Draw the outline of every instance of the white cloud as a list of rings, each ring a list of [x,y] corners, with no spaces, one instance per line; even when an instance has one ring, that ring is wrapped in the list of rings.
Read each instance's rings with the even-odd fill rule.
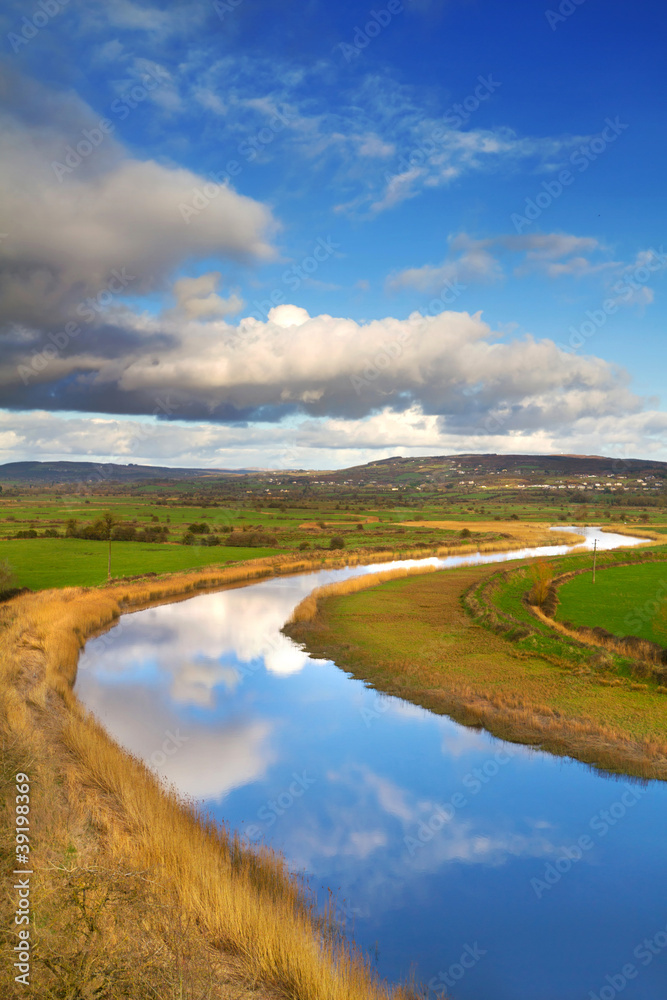
[[[568,276],[578,278],[600,275],[615,278],[630,275],[652,257],[652,251],[642,251],[633,265],[625,265],[620,261],[609,259],[609,250],[598,239],[563,233],[527,234],[522,235],[502,234],[490,238],[475,239],[464,232],[448,238],[448,252],[444,261],[437,265],[428,264],[403,270],[387,278],[387,290],[394,291],[410,288],[426,293],[437,292],[448,282],[484,283],[501,279],[506,275],[502,262],[509,255],[521,254],[521,260],[513,268],[514,277],[522,277],[537,273],[555,279]],[[652,300],[652,292],[644,287],[634,300],[644,303]]]
[[[447,421],[415,409],[402,413],[386,410],[362,420],[304,420],[296,424],[256,424],[240,428],[208,423],[143,422],[105,417],[73,417],[44,412],[19,413],[0,410],[0,463],[29,459],[106,461],[186,467],[297,469],[342,468],[394,455],[413,456],[449,453],[606,454],[667,460],[667,414],[657,410],[575,419],[570,424],[505,431],[491,418],[489,431],[483,425],[468,433],[447,426]]]
[[[0,189],[5,207],[3,226],[9,237],[0,243],[0,289],[4,322],[45,324],[71,318],[71,313],[85,298],[105,293],[124,267],[128,280],[125,291],[133,295],[158,290],[183,260],[222,256],[238,260],[267,259],[274,254],[268,239],[276,226],[269,208],[222,185],[212,185],[213,193],[201,210],[194,211],[186,221],[180,206],[193,204],[194,192],[208,181],[189,170],[131,157],[116,140],[115,130],[105,133],[99,128],[100,118],[76,98],[50,94],[29,86],[16,116],[4,115],[0,125]],[[21,117],[27,104],[26,116],[37,115],[28,125]],[[47,107],[34,111],[41,99]]]
[[[173,293],[176,300],[176,306],[165,314],[172,318],[186,320],[204,320],[224,317],[238,313],[243,306],[243,302],[238,295],[234,293],[225,299],[215,292],[221,277],[220,272],[210,272],[197,278],[180,278],[173,284]]]

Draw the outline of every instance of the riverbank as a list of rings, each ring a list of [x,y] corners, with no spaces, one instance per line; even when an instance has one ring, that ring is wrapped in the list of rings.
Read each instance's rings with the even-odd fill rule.
[[[73,692],[79,654],[87,639],[112,627],[122,613],[277,576],[392,559],[393,552],[373,553],[327,553],[297,559],[281,556],[165,577],[120,580],[101,588],[70,588],[24,594],[0,605],[0,635],[5,653],[0,668],[0,760],[4,775],[2,808],[7,818],[0,844],[7,871],[15,864],[14,815],[14,775],[24,772],[31,778],[30,840],[35,896],[31,993],[37,997],[76,996],[85,983],[91,997],[175,1000],[203,995],[213,1000],[265,1000],[285,996],[300,1000],[408,1000],[410,989],[390,988],[377,981],[367,964],[314,910],[310,898],[277,855],[243,848],[236,836],[221,830],[163,785],[145,765],[120,748],[82,707]],[[20,997],[9,962],[0,974],[3,996]],[[13,928],[13,901],[8,894],[0,905],[5,929]],[[438,555],[464,555],[478,548],[474,544],[437,548]],[[525,547],[524,538],[487,546],[485,551]],[[436,553],[400,551],[401,558],[423,558]],[[11,948],[16,940],[11,931],[5,931]]]
[[[86,639],[115,623],[123,611],[183,599],[206,590],[238,585],[283,571],[304,572],[303,561],[278,567],[251,565],[157,580],[124,582],[100,589],[75,588],[22,595],[0,606],[0,624],[4,653],[1,667],[0,714],[4,825],[0,843],[6,872],[15,867],[14,776],[21,771],[31,778],[30,859],[35,901],[31,929],[31,995],[36,997],[73,996],[173,1000],[206,996],[214,1000],[261,1000],[288,996],[297,1000],[408,1000],[409,991],[380,984],[367,963],[318,915],[305,888],[288,871],[280,855],[244,848],[236,837],[199,815],[194,805],[181,800],[140,761],[127,754],[82,707],[73,692],[79,651]],[[5,942],[14,947],[13,899],[8,892],[1,903]],[[19,997],[24,987],[15,983],[9,961],[0,974],[2,996]]]
[[[356,594],[343,583],[337,596],[331,589],[314,602],[308,597],[284,631],[296,641],[303,642],[312,656],[333,658],[337,665],[382,691],[451,717],[464,724],[483,728],[503,739],[531,745],[617,773],[667,780],[667,696],[640,684],[607,684],[595,672],[531,653],[475,622],[462,607],[462,595],[498,571],[496,566],[477,566],[390,580],[377,587],[367,577]]]

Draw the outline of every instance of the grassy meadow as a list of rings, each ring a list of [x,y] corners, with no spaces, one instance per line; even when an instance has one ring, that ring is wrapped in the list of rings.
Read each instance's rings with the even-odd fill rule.
[[[605,496],[585,505],[557,497],[519,495],[507,485],[484,494],[460,483],[453,496],[438,489],[420,493],[421,472],[414,483],[387,490],[285,482],[276,498],[274,480],[245,480],[217,485],[146,483],[123,487],[104,484],[72,494],[66,487],[3,486],[0,496],[0,579],[34,591],[0,602],[0,764],[6,779],[25,768],[32,776],[31,841],[34,851],[37,948],[34,957],[39,998],[127,1000],[416,1000],[418,989],[390,987],[375,978],[369,960],[345,941],[276,854],[244,848],[234,833],[218,828],[159,782],[152,772],[116,745],[78,703],[73,691],[78,655],[87,638],[112,625],[123,612],[285,573],[389,559],[500,550],[555,541],[548,525],[598,523],[667,531],[666,509],[638,496],[613,509]],[[627,659],[607,653],[601,669],[590,649],[565,638],[533,615],[522,599],[532,580],[529,564],[506,572],[491,566],[415,575],[390,573],[327,589],[304,602],[288,632],[380,689],[492,732],[626,773],[667,778],[667,699],[652,678],[637,683]],[[513,641],[491,630],[463,606],[464,594],[480,592],[522,634]],[[107,584],[108,541],[79,536],[107,515],[114,527],[157,540],[111,540],[112,584]],[[12,864],[13,784],[3,783],[0,853],[7,868]],[[574,553],[553,563],[557,570],[588,565],[591,555]],[[22,996],[6,967],[0,971],[0,992],[9,998]],[[8,895],[0,903],[5,927],[12,922]],[[601,566],[623,559],[619,552],[600,555]],[[649,595],[659,569],[645,561],[654,574],[640,593]]]
[[[37,538],[27,539],[0,540],[0,561],[6,561],[12,568],[17,586],[37,590],[68,586],[99,586],[107,582],[108,543],[104,541],[75,539]],[[235,548],[169,545],[135,542],[112,542],[112,578],[120,578],[151,573],[164,574],[184,571],[206,566],[274,555],[279,550],[264,548]]]
[[[599,626],[618,636],[634,635],[667,646],[667,563],[617,567],[596,572],[596,582],[592,583],[592,573],[583,574],[565,582],[558,589],[557,620],[571,622],[576,625]]]
[[[514,611],[520,603],[527,623],[534,620],[519,598],[532,586],[532,566],[523,566],[506,571],[491,567],[469,567],[423,575],[364,582],[363,589],[342,584],[305,600],[286,632],[304,643],[313,655],[332,657],[338,664],[379,689],[471,725],[482,725],[498,736],[540,746],[612,770],[667,779],[667,698],[662,687],[649,680],[639,683],[633,681],[627,661],[609,655],[600,663],[599,651],[579,645],[570,657],[571,643],[545,625],[522,629],[522,618],[512,616],[516,642],[485,627],[463,607],[464,594],[487,585],[499,575],[506,578],[495,590]],[[564,565],[590,563],[590,554],[572,555],[558,561]],[[648,568],[648,564],[637,567],[637,574]]]

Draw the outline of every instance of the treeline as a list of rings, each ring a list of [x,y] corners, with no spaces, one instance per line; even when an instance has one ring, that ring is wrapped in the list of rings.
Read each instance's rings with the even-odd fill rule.
[[[169,527],[158,523],[144,526],[138,526],[131,523],[123,522],[111,525],[111,541],[165,542],[169,533]],[[109,536],[109,524],[103,519],[99,519],[93,522],[80,525],[75,519],[69,519],[66,524],[65,537],[89,540],[107,540]]]
[[[235,531],[228,527],[221,528],[222,538],[211,531],[209,525],[202,523],[200,524],[192,524],[181,540],[181,544],[190,545],[197,544],[211,546],[220,545],[246,547],[275,547],[278,543],[277,536],[260,530],[249,530]]]

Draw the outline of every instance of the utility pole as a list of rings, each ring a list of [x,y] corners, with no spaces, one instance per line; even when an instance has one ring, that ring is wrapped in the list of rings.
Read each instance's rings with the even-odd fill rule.
[[[108,547],[108,581],[111,581],[111,544],[112,530],[115,518],[111,512],[106,512],[102,519],[107,531]]]
[[[594,545],[593,568],[593,584],[595,583],[596,561],[597,539],[598,538],[594,539]]]

